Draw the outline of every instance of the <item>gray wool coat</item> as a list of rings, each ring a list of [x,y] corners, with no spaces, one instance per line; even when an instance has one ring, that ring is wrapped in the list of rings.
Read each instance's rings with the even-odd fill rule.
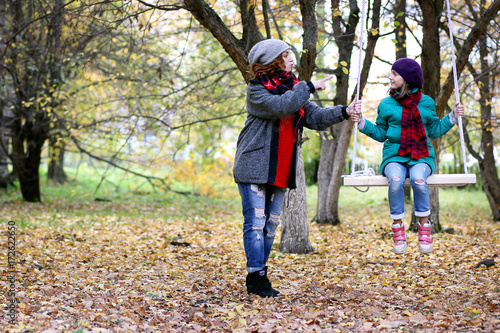
[[[276,179],[269,179],[270,160],[277,157],[272,154],[271,140],[273,133],[277,128],[273,124],[275,120],[289,116],[304,107],[305,113],[303,126],[316,130],[323,130],[334,124],[349,118],[345,106],[337,106],[322,108],[309,100],[310,94],[314,92],[314,87],[311,82],[300,81],[290,90],[281,95],[272,94],[257,80],[251,80],[247,87],[247,101],[246,106],[248,114],[245,125],[239,135],[233,170],[234,179],[236,183],[264,184],[273,183]],[[289,188],[295,188],[297,149],[294,149],[295,158],[290,175]],[[298,143],[302,142],[299,137]]]

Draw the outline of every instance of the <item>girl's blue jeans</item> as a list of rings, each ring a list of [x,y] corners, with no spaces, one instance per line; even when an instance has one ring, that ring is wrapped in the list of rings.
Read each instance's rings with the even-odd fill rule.
[[[262,270],[266,265],[275,237],[278,225],[279,227],[281,211],[284,200],[286,189],[270,185],[258,185],[254,184],[238,183],[239,190],[242,201],[242,210],[244,218],[243,231],[243,239],[245,252],[247,260],[247,272],[251,273]]]
[[[431,173],[431,169],[429,165],[425,163],[420,163],[410,166],[395,162],[391,162],[386,165],[383,172],[389,181],[388,194],[390,209],[390,218],[394,220],[398,220],[405,217],[405,209],[404,186],[405,179],[409,177],[413,191],[415,216],[420,217],[430,216],[429,192],[427,184],[427,178]]]

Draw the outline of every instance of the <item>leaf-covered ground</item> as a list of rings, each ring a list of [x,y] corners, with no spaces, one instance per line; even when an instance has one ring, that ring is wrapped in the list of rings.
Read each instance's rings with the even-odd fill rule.
[[[500,331],[500,224],[491,222],[487,208],[475,206],[471,196],[453,195],[464,200],[442,204],[441,219],[444,227],[454,227],[455,233],[434,235],[434,253],[423,256],[418,253],[416,234],[409,233],[409,252],[399,257],[392,253],[386,200],[383,193],[364,200],[364,195],[346,191],[351,200],[341,202],[342,226],[322,226],[311,222],[310,237],[316,252],[305,255],[283,254],[275,250],[269,263],[269,274],[275,288],[283,292],[281,297],[270,299],[248,296],[244,288],[245,264],[241,233],[242,220],[237,201],[217,202],[184,199],[180,202],[87,202],[63,198],[40,204],[29,204],[14,200],[5,202],[0,209],[3,243],[7,242],[6,221],[16,221],[16,257],[18,269],[16,287],[18,302],[16,325],[9,325],[5,317],[0,318],[0,327],[11,332],[246,332],[380,332],[384,331],[449,332]],[[2,250],[0,258],[4,278],[0,281],[3,294],[8,293],[6,251]],[[483,259],[495,259],[495,266],[475,268]],[[7,313],[5,296],[1,303],[0,313]],[[477,191],[477,201],[485,198]]]

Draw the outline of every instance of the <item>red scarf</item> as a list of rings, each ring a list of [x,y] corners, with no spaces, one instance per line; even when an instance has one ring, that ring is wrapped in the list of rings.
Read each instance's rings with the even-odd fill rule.
[[[401,127],[401,141],[398,153],[401,157],[409,154],[412,159],[418,159],[429,156],[429,152],[426,133],[418,107],[422,94],[420,90],[415,93],[410,95],[405,99],[398,101],[403,107]],[[398,96],[394,95],[395,99]]]
[[[282,70],[278,70],[270,77],[262,72],[257,72],[257,77],[267,89],[273,94],[280,95],[293,88],[293,86],[299,82],[298,78],[291,72],[287,72]],[[294,134],[294,142],[296,142],[298,135],[298,131],[302,124],[302,121],[305,115],[305,111],[303,107],[295,113],[286,118],[293,118]]]

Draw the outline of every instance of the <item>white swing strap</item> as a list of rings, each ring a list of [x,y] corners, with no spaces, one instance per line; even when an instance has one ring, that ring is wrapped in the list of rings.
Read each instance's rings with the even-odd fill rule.
[[[458,82],[456,65],[454,41],[452,24],[451,17],[451,13],[449,0],[447,0],[447,14],[449,30],[450,45],[452,62],[453,77],[454,83],[455,101],[456,103],[460,101]],[[460,140],[464,167],[464,173],[468,175],[468,170],[466,162],[466,153],[462,121],[462,117],[458,115],[458,123]]]
[[[355,101],[359,100],[360,96],[361,73],[362,67],[362,59],[363,39],[364,25],[366,13],[366,1],[364,0],[362,2],[362,6],[360,24],[360,28],[358,44],[359,49],[358,64],[358,72],[357,79],[356,94]],[[358,123],[354,123],[353,144],[353,154],[352,161],[351,174],[354,175],[356,171],[355,169],[356,163],[357,138],[358,127]]]

